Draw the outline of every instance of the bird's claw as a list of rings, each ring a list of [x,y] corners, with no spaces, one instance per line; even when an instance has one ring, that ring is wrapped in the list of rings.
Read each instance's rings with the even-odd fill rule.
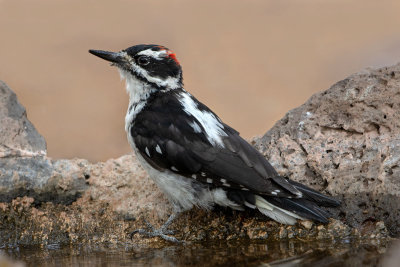
[[[162,231],[161,229],[151,230],[153,231],[148,231],[144,229],[137,229],[130,233],[130,238],[131,240],[136,233],[150,237],[159,237],[167,241],[175,243],[183,243],[183,241],[181,241],[174,237],[169,235],[173,234],[173,231],[169,230],[166,230]]]
[[[162,225],[159,229],[155,229],[153,225],[151,224],[146,220],[144,220],[146,225],[148,229],[137,229],[130,233],[130,238],[131,240],[136,233],[150,237],[159,237],[167,241],[175,243],[184,243],[173,236],[169,236],[174,234],[174,230],[168,230],[167,227],[169,226],[170,222],[169,220],[167,224]]]
[[[148,221],[144,219],[144,221],[148,229],[149,228],[151,231],[155,231],[157,229],[154,229],[153,225],[148,222]]]

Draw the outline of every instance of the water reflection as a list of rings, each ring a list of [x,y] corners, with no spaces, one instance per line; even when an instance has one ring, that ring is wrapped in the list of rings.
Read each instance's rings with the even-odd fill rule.
[[[378,242],[374,243],[361,243],[347,240],[339,242],[306,242],[296,241],[264,242],[221,242],[194,244],[187,244],[183,246],[168,246],[160,248],[151,248],[131,247],[115,248],[100,246],[60,246],[56,244],[52,244],[45,247],[25,247],[3,248],[2,250],[12,258],[24,261],[29,266],[67,266],[71,265],[84,266],[138,266],[145,265],[170,266],[288,266],[374,266],[379,264],[383,254],[386,250],[387,244]]]

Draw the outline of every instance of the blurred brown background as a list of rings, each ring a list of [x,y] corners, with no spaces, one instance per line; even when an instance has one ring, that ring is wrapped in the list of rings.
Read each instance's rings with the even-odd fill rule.
[[[241,132],[245,138],[263,134],[289,110],[301,104],[317,91],[327,88],[335,82],[363,68],[395,64],[400,60],[400,1],[344,0],[239,1],[235,0],[218,1],[158,0],[129,1],[27,0],[0,0],[0,79],[6,82],[17,94],[22,104],[26,106],[29,118],[48,142],[48,154],[55,158],[83,157],[95,161],[117,156],[130,151],[124,131],[124,119],[128,99],[118,73],[105,62],[89,54],[87,49],[119,50],[138,43],[155,43],[164,45],[175,51],[184,69],[185,88],[210,107],[226,122]]]

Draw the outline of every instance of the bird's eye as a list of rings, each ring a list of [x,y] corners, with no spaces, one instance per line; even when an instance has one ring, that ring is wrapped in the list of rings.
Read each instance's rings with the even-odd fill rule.
[[[150,63],[150,59],[146,56],[142,56],[137,59],[138,64],[144,66],[149,64]]]

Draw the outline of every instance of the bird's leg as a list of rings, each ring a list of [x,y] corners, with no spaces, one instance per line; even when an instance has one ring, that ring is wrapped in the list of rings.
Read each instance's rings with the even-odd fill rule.
[[[176,243],[183,242],[170,235],[173,234],[173,231],[167,229],[168,227],[177,216],[179,212],[175,212],[171,214],[167,220],[160,228],[156,229],[150,223],[145,220],[148,229],[140,229],[134,230],[130,235],[131,240],[132,238],[136,233],[148,236],[149,237],[159,237],[164,239],[164,240]]]

